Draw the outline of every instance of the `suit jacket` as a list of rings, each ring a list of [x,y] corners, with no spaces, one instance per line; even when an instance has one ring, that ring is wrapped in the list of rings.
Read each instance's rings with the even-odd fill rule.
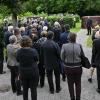
[[[4,38],[5,45],[6,47],[9,43],[9,38],[12,34],[13,36],[13,33],[10,33],[8,30],[6,33],[5,31]]]
[[[92,27],[92,20],[91,19],[87,19],[86,26],[88,27]]]
[[[92,55],[92,62],[91,60],[92,66],[96,67],[99,66],[100,66],[100,39],[95,39],[93,42]]]
[[[60,53],[60,49],[57,43],[56,43],[52,40],[49,40],[45,41],[45,42],[42,46],[42,51],[44,59],[44,64],[47,70],[50,70],[54,68],[58,68],[59,66]]]

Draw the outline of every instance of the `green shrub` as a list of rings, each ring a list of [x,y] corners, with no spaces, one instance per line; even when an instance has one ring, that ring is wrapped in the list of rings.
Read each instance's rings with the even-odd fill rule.
[[[31,12],[26,12],[24,13],[19,15],[19,17],[29,17],[33,16],[33,13]]]
[[[74,26],[74,24],[73,17],[63,16],[64,24],[69,24],[71,28],[72,27]],[[56,21],[58,21],[62,18],[59,16],[48,16],[47,19],[50,23],[51,21],[51,24],[55,22]]]
[[[41,13],[36,14],[38,15],[34,15],[37,16],[44,17],[44,18],[48,16],[48,14],[43,12]]]
[[[71,28],[74,27],[74,22],[73,17],[70,17],[64,16],[63,20],[64,18],[64,24],[69,24]]]

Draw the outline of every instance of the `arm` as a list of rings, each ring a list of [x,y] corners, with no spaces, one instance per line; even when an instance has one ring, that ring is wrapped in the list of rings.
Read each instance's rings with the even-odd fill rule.
[[[39,57],[38,53],[34,48],[33,54],[34,52],[34,61],[37,62],[39,61]]]
[[[62,61],[66,62],[65,61],[65,53],[64,46],[63,44],[61,51],[61,57]]]
[[[91,62],[92,66],[95,66],[95,60],[96,50],[95,45],[95,41],[93,41],[92,53],[92,57]]]
[[[58,44],[56,42],[56,51],[58,59],[62,59],[60,57],[60,48]]]

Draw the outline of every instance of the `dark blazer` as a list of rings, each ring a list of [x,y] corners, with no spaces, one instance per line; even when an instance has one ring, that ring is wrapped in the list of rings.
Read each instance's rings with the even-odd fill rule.
[[[6,33],[5,31],[4,38],[5,45],[6,47],[9,43],[9,38],[12,34],[13,36],[13,33],[10,33],[8,30]]]
[[[86,26],[88,27],[92,27],[92,20],[91,19],[87,19]]]
[[[52,40],[47,40],[42,46],[42,51],[44,59],[44,64],[47,70],[48,70],[59,67],[60,51],[60,49],[57,43],[56,43]]]
[[[19,70],[21,74],[21,75],[23,78],[27,77],[38,76],[38,67],[37,63],[38,59],[38,54],[36,50],[31,48],[22,48],[18,50],[17,53],[17,62],[18,60],[20,67],[19,65]]]
[[[93,42],[92,55],[92,62],[91,60],[92,66],[96,66],[94,67],[100,66],[100,39],[95,39]]]

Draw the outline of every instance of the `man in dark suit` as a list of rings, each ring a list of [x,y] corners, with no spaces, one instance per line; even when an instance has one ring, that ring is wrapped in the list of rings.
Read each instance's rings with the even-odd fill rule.
[[[0,74],[4,74],[6,72],[4,71],[3,70],[3,65],[4,55],[3,50],[4,52],[4,39],[3,32],[3,28],[0,28]]]
[[[95,39],[93,43],[92,56],[92,66],[95,66],[97,69],[97,83],[98,85],[97,92],[100,93],[100,37],[99,39]]]
[[[49,31],[47,35],[47,40],[45,42],[42,46],[42,51],[44,59],[44,64],[46,68],[48,81],[49,85],[50,93],[52,93],[53,95],[54,91],[53,76],[53,70],[54,72],[55,78],[56,82],[55,80],[56,84],[56,92],[59,93],[61,89],[60,86],[60,69],[59,65],[60,53],[60,49],[58,45],[58,44],[53,41],[53,37],[54,33],[51,31]]]
[[[92,21],[89,16],[86,23],[87,31],[88,31],[87,35],[91,35],[92,22]]]

